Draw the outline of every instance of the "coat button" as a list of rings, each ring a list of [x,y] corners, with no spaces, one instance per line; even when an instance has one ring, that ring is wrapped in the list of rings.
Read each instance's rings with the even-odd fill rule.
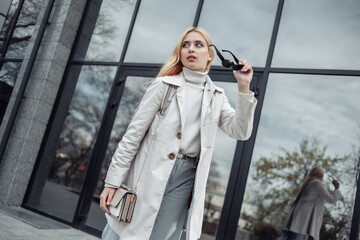
[[[177,134],[177,138],[180,139],[181,139],[182,135],[181,132],[178,132]]]
[[[168,156],[170,160],[171,158],[171,160],[175,159],[175,154],[174,153],[170,153]]]

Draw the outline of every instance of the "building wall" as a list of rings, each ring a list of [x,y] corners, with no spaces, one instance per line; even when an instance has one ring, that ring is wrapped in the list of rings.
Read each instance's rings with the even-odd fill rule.
[[[14,108],[15,101],[20,98],[21,102],[6,148],[0,167],[0,187],[3,191],[0,195],[0,204],[20,206],[22,203],[41,143],[57,94],[72,47],[84,9],[86,0],[56,0],[51,14],[46,27],[45,33],[41,41],[41,47],[36,57],[36,60],[26,85],[24,93],[19,92],[20,86],[23,82],[25,69],[28,67],[30,55],[34,48],[35,41],[39,34],[39,28],[43,21],[46,7],[49,2],[45,1],[39,14],[34,33],[26,50],[25,56],[12,93],[0,130],[0,136],[3,136],[6,127],[9,120],[10,115]]]

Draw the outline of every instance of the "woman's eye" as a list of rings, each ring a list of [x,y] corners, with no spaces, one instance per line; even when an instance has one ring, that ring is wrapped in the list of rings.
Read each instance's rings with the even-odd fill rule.
[[[201,43],[197,43],[196,46],[199,47],[203,47],[203,44]]]
[[[184,48],[189,46],[189,44],[187,43],[183,43],[182,47]]]

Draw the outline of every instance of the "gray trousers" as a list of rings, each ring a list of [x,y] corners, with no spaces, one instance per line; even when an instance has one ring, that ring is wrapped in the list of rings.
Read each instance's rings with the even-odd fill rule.
[[[169,178],[158,214],[156,218],[150,238],[150,240],[179,240],[183,229],[185,228],[188,209],[190,202],[190,198],[193,188],[196,170],[195,166],[196,164],[196,158],[184,157],[182,160],[177,158]],[[108,224],[107,224],[102,234],[102,240],[120,240],[118,235],[112,230]]]

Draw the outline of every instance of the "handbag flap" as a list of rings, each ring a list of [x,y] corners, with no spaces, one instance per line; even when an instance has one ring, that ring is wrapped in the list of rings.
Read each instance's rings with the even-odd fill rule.
[[[111,202],[110,205],[114,207],[118,207],[117,206],[123,197],[126,193],[131,192],[131,190],[126,188],[126,189],[121,186],[121,187],[116,190],[113,197]]]

